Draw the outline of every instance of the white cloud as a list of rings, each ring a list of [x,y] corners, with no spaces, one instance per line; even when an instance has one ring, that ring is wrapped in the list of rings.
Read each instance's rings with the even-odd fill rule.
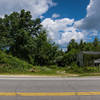
[[[42,24],[48,31],[48,37],[52,39],[58,44],[62,46],[66,46],[71,39],[76,39],[74,40],[79,41],[80,39],[84,39],[84,32],[79,31],[75,26],[74,28],[74,23],[75,23],[74,19],[65,18],[61,19],[53,20],[50,18],[45,19],[42,23]]]
[[[52,15],[52,18],[56,18],[60,17],[60,15],[55,13]]]
[[[76,25],[81,29],[90,30],[96,30],[100,31],[100,0],[90,0],[90,2],[87,8],[87,14],[85,18],[77,22],[76,21]]]
[[[48,11],[49,7],[57,5],[51,1],[53,0],[0,0],[0,15],[3,16],[5,14],[9,14],[14,11],[21,11],[19,10],[24,9],[30,11],[31,11],[31,12],[33,16],[33,18],[39,17],[40,16],[46,12]]]

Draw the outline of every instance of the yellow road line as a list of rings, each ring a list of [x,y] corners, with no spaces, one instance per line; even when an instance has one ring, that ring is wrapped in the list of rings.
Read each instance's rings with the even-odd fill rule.
[[[100,95],[100,92],[78,92],[75,94],[80,95]]]
[[[4,92],[0,92],[0,96],[18,96],[16,95],[21,96],[74,96],[79,95],[77,96],[85,95],[83,96],[87,95],[91,95],[89,96],[96,95],[100,95],[100,92],[64,92],[58,93],[60,92],[56,93],[51,92],[53,93],[18,93],[10,92],[12,93],[8,92],[10,93]]]
[[[8,93],[2,92],[1,94],[0,92],[0,96],[16,96],[16,93]]]
[[[63,93],[17,93],[17,95],[24,96],[74,96],[75,94],[75,92],[65,92]]]

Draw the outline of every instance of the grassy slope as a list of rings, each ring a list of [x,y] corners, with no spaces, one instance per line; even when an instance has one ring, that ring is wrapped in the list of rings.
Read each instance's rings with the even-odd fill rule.
[[[28,71],[31,67],[32,68],[34,67],[30,64],[29,64],[26,62],[15,57],[10,56],[12,55],[7,55],[7,54],[1,51],[0,52],[0,73],[9,73],[22,72]]]

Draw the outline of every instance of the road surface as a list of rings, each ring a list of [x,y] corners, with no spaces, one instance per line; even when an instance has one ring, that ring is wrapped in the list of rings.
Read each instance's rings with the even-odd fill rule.
[[[49,78],[44,77],[44,78],[23,77],[0,77],[0,100],[100,100],[100,77],[82,78]]]

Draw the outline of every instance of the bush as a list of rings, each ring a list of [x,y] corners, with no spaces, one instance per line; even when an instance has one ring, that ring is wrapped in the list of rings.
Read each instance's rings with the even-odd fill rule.
[[[56,62],[57,66],[62,67],[66,66],[65,65],[65,63],[63,57],[64,56],[59,56],[56,58]]]
[[[86,71],[85,67],[79,67],[76,63],[72,63],[70,67],[67,67],[66,72],[75,73],[82,73],[86,72]]]
[[[67,67],[66,72],[75,73],[81,73],[79,74],[84,73],[93,73],[100,72],[100,67],[88,67],[90,66],[79,67],[76,63],[72,63],[71,66]]]
[[[77,61],[77,50],[73,49],[72,50],[66,53],[65,54],[63,60],[64,58],[65,65],[71,65],[72,63]]]
[[[1,51],[0,52],[0,72],[6,72],[4,73],[9,72],[9,73],[13,72],[11,73],[16,72],[23,72],[27,71],[31,68],[33,68],[33,65],[29,64],[26,62],[17,58],[10,55],[8,55],[5,53]]]
[[[72,63],[71,67],[72,65],[72,71],[76,73],[83,73],[84,71],[84,69],[83,68],[78,66],[76,63]]]

